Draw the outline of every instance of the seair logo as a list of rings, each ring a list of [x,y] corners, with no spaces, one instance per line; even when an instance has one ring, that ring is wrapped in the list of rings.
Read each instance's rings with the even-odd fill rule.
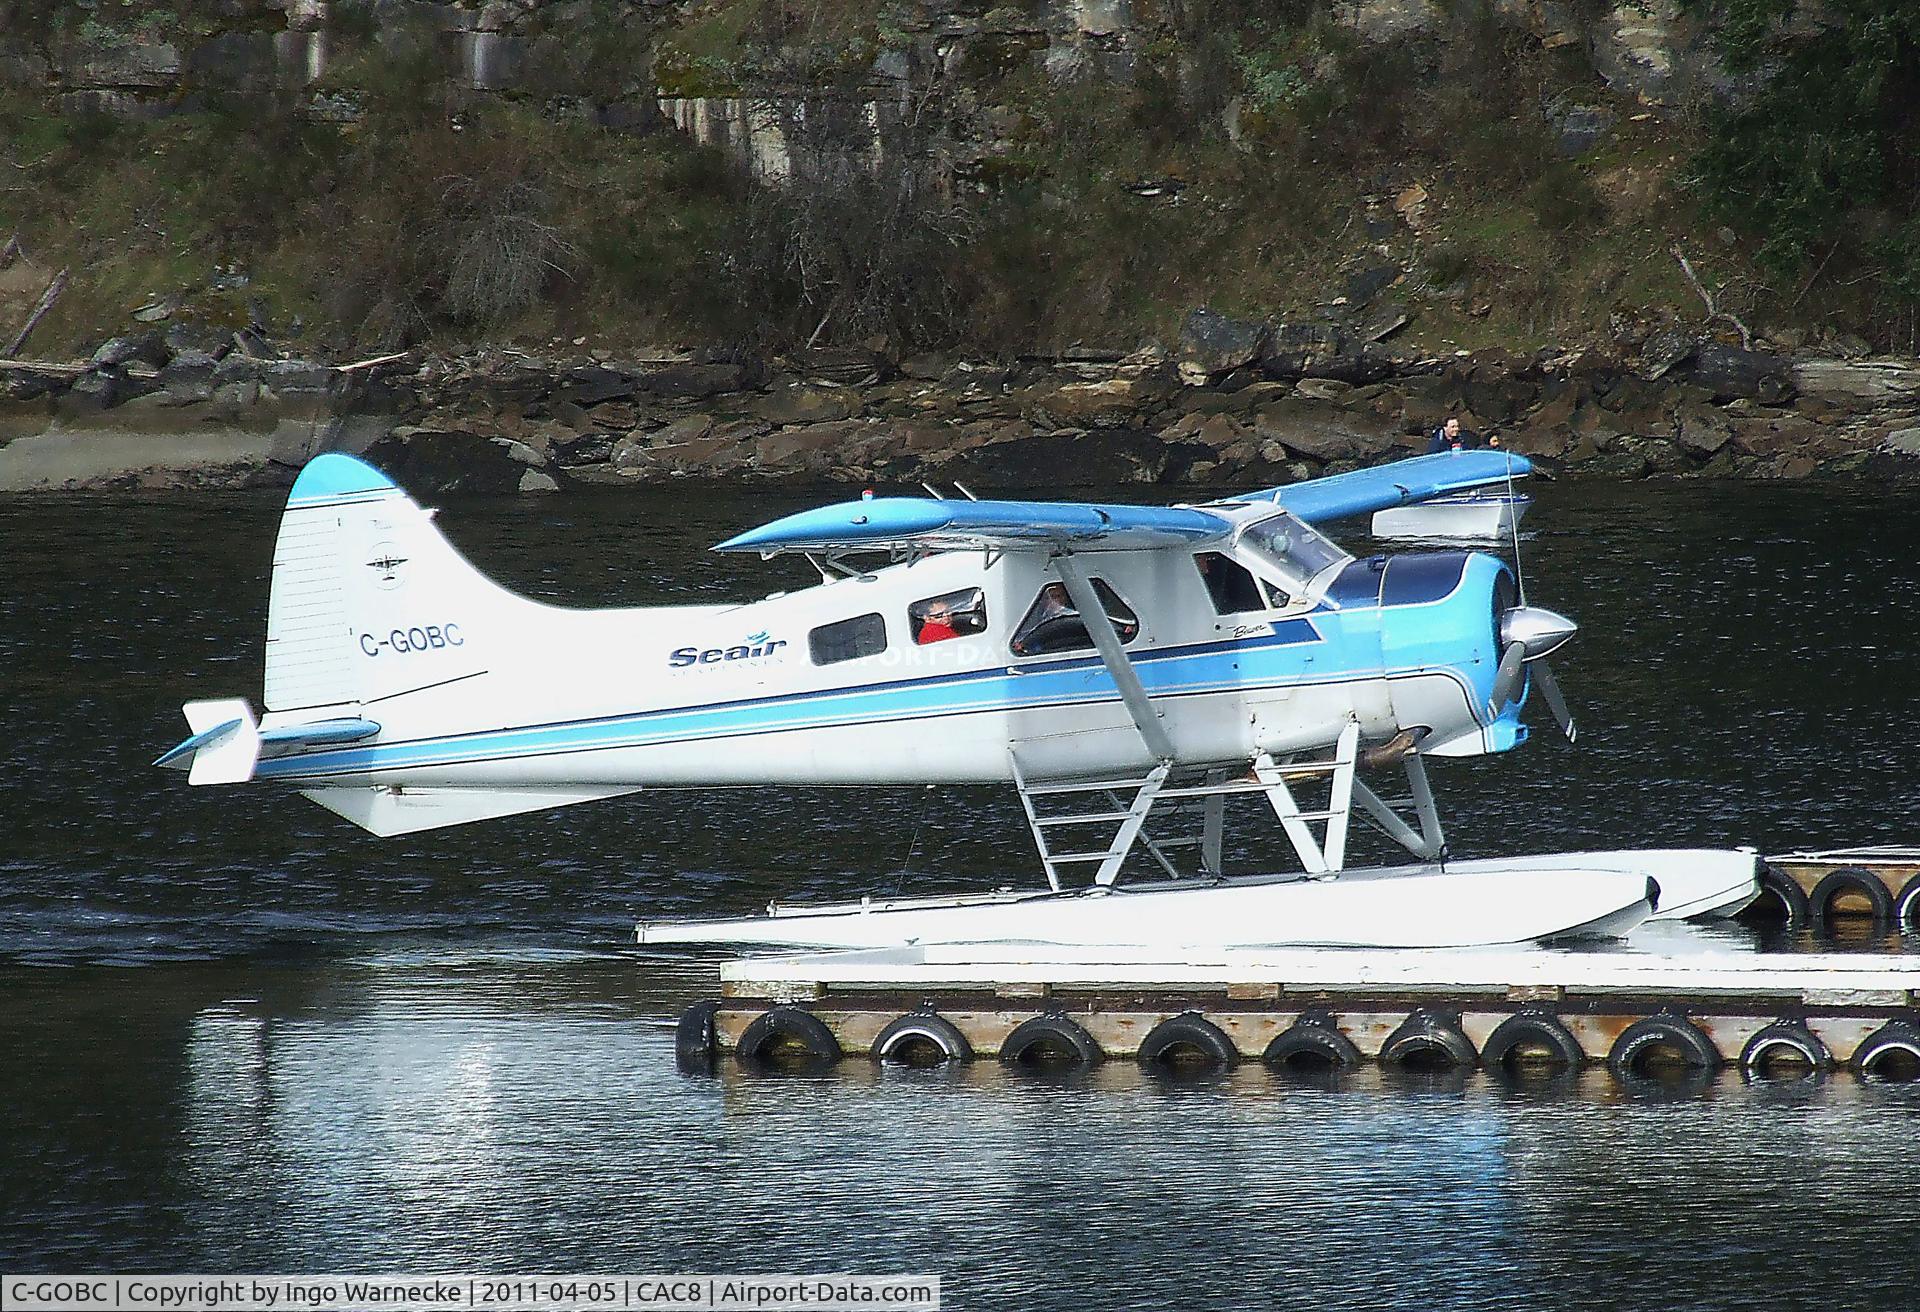
[[[688,646],[673,650],[669,657],[669,667],[682,668],[699,665],[759,659],[771,656],[788,645],[785,640],[771,639],[768,631],[761,631],[747,636],[743,642],[728,647],[700,648]]]
[[[458,623],[448,622],[443,624],[397,628],[382,636],[363,632],[358,635],[358,643],[365,656],[376,657],[386,654],[406,654],[464,646],[465,640]]]

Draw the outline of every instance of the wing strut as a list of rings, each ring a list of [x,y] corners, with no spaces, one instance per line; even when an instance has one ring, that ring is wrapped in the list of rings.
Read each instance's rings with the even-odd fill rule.
[[[1053,562],[1129,713],[1153,757],[1161,763],[1171,763],[1175,757],[1174,747],[1137,674],[1099,597],[1071,554],[1062,551]]]

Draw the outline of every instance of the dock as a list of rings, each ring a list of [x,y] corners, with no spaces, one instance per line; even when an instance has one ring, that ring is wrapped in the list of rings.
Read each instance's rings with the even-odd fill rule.
[[[720,998],[696,1005],[681,1018],[677,1052],[685,1070],[717,1070],[725,1062],[772,1070],[818,1070],[853,1058],[921,1064],[979,1059],[1078,1067],[1121,1058],[1152,1066],[1222,1068],[1253,1061],[1292,1070],[1346,1068],[1363,1062],[1424,1072],[1484,1068],[1512,1074],[1564,1071],[1603,1062],[1623,1081],[1738,1069],[1753,1078],[1820,1077],[1836,1070],[1883,1079],[1920,1079],[1920,957],[1898,954],[1752,952],[1725,946],[1678,926],[1620,950],[1487,949],[1401,950],[1282,948],[1191,953],[1171,963],[1145,951],[1064,949],[1032,945],[952,945],[753,957],[723,965]]]
[[[1758,873],[1761,895],[1754,911],[1772,916],[1793,929],[1808,928],[1821,937],[1842,937],[1845,929],[1874,938],[1891,931],[1920,935],[1920,848],[1900,846],[1868,846],[1814,851],[1797,851],[1765,856]]]

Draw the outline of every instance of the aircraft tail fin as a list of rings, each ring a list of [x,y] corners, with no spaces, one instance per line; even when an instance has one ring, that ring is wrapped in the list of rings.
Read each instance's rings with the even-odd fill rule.
[[[534,604],[501,589],[478,572],[433,525],[431,516],[379,470],[351,456],[328,452],[307,463],[293,486],[275,547],[266,648],[265,705],[269,711],[301,713],[354,707],[485,673],[485,634]]]

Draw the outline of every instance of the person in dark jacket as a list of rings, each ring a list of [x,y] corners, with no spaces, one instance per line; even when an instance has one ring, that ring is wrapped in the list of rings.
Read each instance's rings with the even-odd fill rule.
[[[1451,416],[1432,434],[1427,449],[1428,454],[1467,449],[1483,445],[1471,430],[1464,429],[1457,416]]]

